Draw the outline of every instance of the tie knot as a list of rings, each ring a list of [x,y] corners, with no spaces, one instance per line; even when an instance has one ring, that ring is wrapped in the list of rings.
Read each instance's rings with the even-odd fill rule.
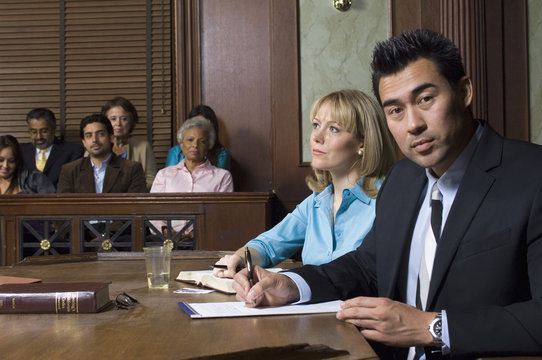
[[[40,156],[44,156],[47,150],[45,149],[40,149],[39,152]]]
[[[432,187],[431,196],[431,200],[436,200],[441,201],[442,199],[442,195],[438,187],[437,183],[436,181]]]

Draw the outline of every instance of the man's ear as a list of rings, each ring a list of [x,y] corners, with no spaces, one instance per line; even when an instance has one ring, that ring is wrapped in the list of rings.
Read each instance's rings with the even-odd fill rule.
[[[458,81],[457,86],[458,94],[463,103],[465,107],[466,108],[470,106],[472,102],[473,94],[473,87],[471,79],[465,75]]]

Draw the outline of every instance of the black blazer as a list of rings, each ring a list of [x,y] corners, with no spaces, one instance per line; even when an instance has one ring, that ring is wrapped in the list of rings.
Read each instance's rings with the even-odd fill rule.
[[[107,166],[104,181],[102,193],[147,193],[145,175],[141,163],[125,159],[112,153],[111,158]],[[76,160],[63,166],[60,176],[57,189],[57,193],[95,193],[94,173],[89,156]]]
[[[54,186],[46,176],[42,173],[34,168],[34,170],[24,169],[24,168],[19,171],[18,176],[19,185],[21,189],[22,193],[28,194],[43,193],[55,193],[56,190]]]
[[[84,149],[81,144],[65,142],[60,141],[56,136],[52,148],[44,168],[43,172],[53,184],[56,188],[62,166],[67,163],[83,157]],[[25,143],[21,145],[24,161],[24,167],[27,169],[32,170],[36,169],[35,163],[36,155],[36,147],[31,143]]]
[[[427,305],[428,311],[447,310],[452,356],[472,358],[479,355],[542,354],[542,147],[533,144],[505,139],[485,124],[485,129],[461,183],[441,235],[435,257]],[[408,262],[411,239],[419,208],[420,195],[426,185],[425,171],[407,158],[394,165],[381,189],[376,204],[376,218],[372,229],[358,249],[322,267],[304,267],[296,270],[309,284],[314,302],[338,298],[346,299],[361,295],[385,297],[406,303]],[[407,351],[403,349],[392,349],[379,345],[375,349],[382,358],[406,358]]]

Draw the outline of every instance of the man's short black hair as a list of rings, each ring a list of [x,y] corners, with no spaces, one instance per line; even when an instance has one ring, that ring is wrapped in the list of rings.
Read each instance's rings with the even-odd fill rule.
[[[48,124],[50,128],[55,129],[56,127],[56,119],[54,113],[50,110],[46,108],[36,108],[27,113],[26,120],[27,124],[32,119],[41,119],[45,120]]]
[[[113,128],[110,121],[109,120],[105,115],[101,114],[92,114],[82,119],[80,125],[80,135],[81,139],[84,139],[84,129],[87,125],[91,123],[98,122],[104,124],[106,128],[109,135],[113,135]]]
[[[440,74],[446,78],[453,88],[457,83],[465,74],[459,50],[449,39],[440,34],[430,30],[424,29],[417,29],[408,31],[376,44],[371,65],[373,91],[380,104],[382,104],[379,93],[379,84],[382,77],[394,74],[400,72],[411,63],[421,58],[425,58],[434,62]]]

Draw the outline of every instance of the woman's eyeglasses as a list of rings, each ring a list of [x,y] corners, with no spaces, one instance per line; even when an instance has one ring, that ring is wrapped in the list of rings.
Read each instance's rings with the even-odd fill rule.
[[[119,309],[129,309],[133,307],[138,303],[139,303],[137,299],[130,295],[125,292],[124,292],[116,296],[115,300],[116,308]]]

